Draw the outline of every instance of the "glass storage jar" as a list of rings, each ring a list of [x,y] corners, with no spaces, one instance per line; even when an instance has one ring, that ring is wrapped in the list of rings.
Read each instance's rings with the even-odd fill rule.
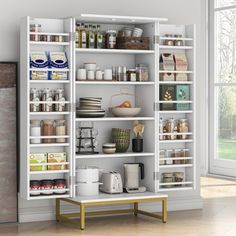
[[[107,31],[106,32],[105,41],[105,45],[107,49],[115,49],[116,47],[116,31],[114,30],[109,30]]]
[[[166,132],[170,134],[165,136],[168,138],[166,139],[171,140],[175,140],[177,136],[176,137],[176,133],[175,135],[177,129],[175,119],[173,118],[169,119],[168,119],[166,123]]]
[[[162,182],[165,183],[173,183],[174,178],[173,173],[162,173]],[[173,187],[173,185],[165,185],[162,187],[169,188]]]
[[[56,135],[58,136],[62,136],[66,135],[66,121],[64,120],[58,120],[54,121],[56,122]],[[58,143],[65,143],[66,139],[64,138],[57,138],[56,141]]]
[[[188,120],[186,119],[180,119],[178,122],[177,129],[178,133],[187,133],[189,129]],[[187,139],[188,135],[186,134],[182,134],[177,136],[179,137],[177,138],[182,139]]]
[[[136,80],[139,81],[148,81],[149,79],[149,70],[147,65],[145,64],[137,64],[136,67]]]
[[[129,69],[127,72],[127,80],[133,82],[137,81],[136,80],[136,70],[134,69]]]
[[[33,137],[37,137],[41,136],[41,120],[31,120],[30,123],[30,136]],[[41,138],[32,138],[34,139],[30,139],[30,143],[35,144],[41,143]]]
[[[55,121],[53,120],[43,120],[42,123],[42,131],[41,131],[43,136],[54,136],[55,134]],[[55,143],[55,138],[44,138],[43,141],[43,143]]]

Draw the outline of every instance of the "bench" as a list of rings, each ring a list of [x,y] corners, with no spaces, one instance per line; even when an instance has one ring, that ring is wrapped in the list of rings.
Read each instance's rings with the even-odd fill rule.
[[[128,194],[129,193],[115,194],[102,194],[102,193],[97,196],[86,197],[64,198],[60,198],[56,199],[56,219],[58,222],[62,221],[72,223],[77,225],[80,224],[80,228],[81,230],[85,229],[85,216],[113,215],[118,214],[132,213],[136,216],[140,214],[156,218],[161,219],[163,223],[166,223],[167,217],[167,194],[160,194],[149,192],[144,193]],[[89,212],[85,212],[85,207],[93,206],[106,205],[114,205],[116,204],[133,204],[133,207],[130,209],[112,210],[102,211]],[[145,211],[139,209],[139,203],[156,202],[162,201],[162,213],[160,216],[159,214]],[[76,205],[80,207],[80,213],[61,213],[61,201],[62,201]],[[72,218],[80,218],[80,221]]]

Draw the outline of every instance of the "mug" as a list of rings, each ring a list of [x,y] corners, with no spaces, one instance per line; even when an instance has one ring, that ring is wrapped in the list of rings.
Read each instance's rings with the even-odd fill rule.
[[[77,80],[86,80],[86,69],[78,69],[77,72]]]
[[[104,72],[104,80],[112,80],[112,69],[105,69]]]
[[[89,70],[87,73],[87,79],[90,80],[94,80],[95,76],[95,74],[93,70]]]
[[[103,72],[101,70],[97,70],[96,73],[96,80],[102,80],[103,78]]]

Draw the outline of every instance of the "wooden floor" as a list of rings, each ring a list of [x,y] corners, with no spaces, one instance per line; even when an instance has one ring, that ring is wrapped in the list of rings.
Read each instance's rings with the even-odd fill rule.
[[[60,224],[52,221],[50,222],[28,223],[22,224],[4,224],[0,225],[0,236],[14,236],[18,235],[25,236],[51,236],[55,235],[66,236],[75,235],[98,236],[166,236],[236,236],[236,181],[218,179],[214,178],[204,177],[202,180],[202,196],[204,200],[204,206],[203,210],[196,210],[177,212],[170,212],[168,215],[168,224],[162,224],[161,222],[151,218],[141,216],[136,218],[127,215],[123,216],[93,218],[86,220],[87,228],[83,231],[81,231],[73,225],[65,224]]]

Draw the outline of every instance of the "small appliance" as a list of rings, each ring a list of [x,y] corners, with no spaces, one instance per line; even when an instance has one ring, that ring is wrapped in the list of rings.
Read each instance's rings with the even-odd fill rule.
[[[121,176],[118,172],[114,172],[114,171],[112,172],[102,173],[101,178],[102,185],[100,187],[100,191],[107,193],[113,194],[114,193],[122,193],[123,191],[123,186]]]
[[[146,187],[142,186],[139,185],[139,177],[140,175],[141,179],[144,179],[144,164],[142,163],[125,163],[124,166],[124,172],[125,180],[124,187],[126,191],[126,192],[131,193],[145,192],[146,191]]]

